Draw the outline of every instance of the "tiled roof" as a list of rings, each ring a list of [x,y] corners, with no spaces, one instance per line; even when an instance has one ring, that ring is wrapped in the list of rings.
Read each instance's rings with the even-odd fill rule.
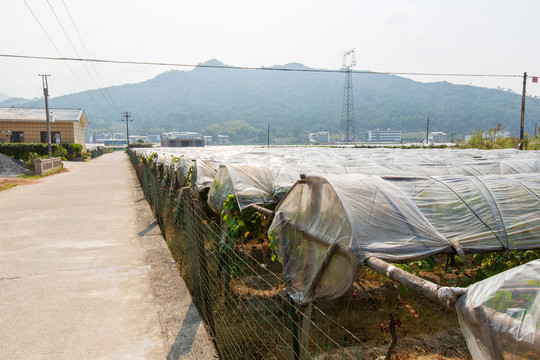
[[[45,109],[44,109],[5,107],[0,107],[0,121],[46,121],[46,116]],[[50,108],[49,110],[52,114],[54,118],[54,121],[77,122],[82,119],[84,123],[88,126],[82,109],[60,109]]]

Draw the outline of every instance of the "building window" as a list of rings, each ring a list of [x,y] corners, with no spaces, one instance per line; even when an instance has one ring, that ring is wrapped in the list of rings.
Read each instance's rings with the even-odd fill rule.
[[[61,142],[61,133],[56,131],[51,131],[51,143],[54,144],[60,144]],[[47,133],[46,131],[42,131],[41,133],[40,131],[41,138],[41,142],[44,143],[48,143],[47,138]]]
[[[24,143],[24,132],[22,131],[14,131],[11,133],[10,142],[13,143]]]

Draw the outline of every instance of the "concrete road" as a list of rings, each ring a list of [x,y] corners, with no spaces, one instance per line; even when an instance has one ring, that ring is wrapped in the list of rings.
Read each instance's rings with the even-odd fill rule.
[[[36,184],[16,187],[0,193],[0,359],[215,359],[215,351],[148,206],[126,154],[122,152],[116,152],[73,167],[67,172],[45,178]]]

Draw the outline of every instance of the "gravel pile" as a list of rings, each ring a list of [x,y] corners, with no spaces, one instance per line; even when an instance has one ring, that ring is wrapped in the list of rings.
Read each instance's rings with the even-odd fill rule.
[[[28,169],[25,168],[22,161],[15,160],[3,154],[0,154],[0,177],[16,177],[23,174],[27,173]]]

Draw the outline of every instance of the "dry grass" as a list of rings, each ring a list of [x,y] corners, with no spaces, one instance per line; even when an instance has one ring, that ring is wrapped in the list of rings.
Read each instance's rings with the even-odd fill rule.
[[[39,179],[35,179],[23,178],[19,177],[17,178],[0,178],[0,191],[8,190],[9,189],[18,186],[33,184],[39,182]]]
[[[62,167],[49,173],[45,175],[25,175],[13,178],[6,178],[0,177],[0,191],[4,191],[12,188],[18,186],[30,185],[32,184],[39,183],[42,178],[55,175],[61,173],[69,171],[68,169]]]

